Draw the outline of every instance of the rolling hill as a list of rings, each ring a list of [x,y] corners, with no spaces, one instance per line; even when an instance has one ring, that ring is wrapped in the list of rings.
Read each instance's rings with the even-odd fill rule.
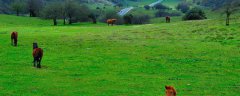
[[[142,25],[137,25],[127,26],[123,25],[110,27],[105,24],[80,23],[75,25],[63,26],[51,26],[50,21],[36,18],[9,16],[10,15],[0,15],[0,70],[0,96],[10,95],[41,96],[51,95],[68,96],[77,96],[81,95],[88,96],[118,96],[122,95],[137,96],[141,95],[148,96],[165,95],[164,85],[171,85],[176,87],[179,96],[237,96],[239,93],[239,85],[240,81],[239,76],[240,69],[239,61],[240,51],[239,46],[240,42],[239,21],[234,22],[228,27],[224,26],[224,21],[217,19],[194,21],[181,21],[170,23],[162,23]],[[38,41],[40,47],[44,49],[44,54],[42,63],[43,69],[36,69],[32,67],[32,42]],[[13,31],[19,31],[19,47],[14,47],[10,45],[10,33]]]

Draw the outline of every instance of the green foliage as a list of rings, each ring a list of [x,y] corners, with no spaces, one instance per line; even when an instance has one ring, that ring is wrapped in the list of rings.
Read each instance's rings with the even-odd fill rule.
[[[125,24],[132,24],[133,20],[133,15],[132,14],[128,14],[124,16],[123,19]]]
[[[63,8],[64,10],[63,5],[64,4],[55,2],[50,4],[49,4],[43,9],[42,13],[42,17],[48,19],[53,19],[54,25],[57,25],[57,20],[58,18],[62,18],[63,12],[64,11]]]
[[[145,24],[149,23],[150,19],[150,16],[148,15],[143,14],[141,15],[134,15],[133,18],[132,23],[135,24]]]
[[[160,10],[169,10],[170,8],[160,3],[156,5],[155,4],[154,8]]]
[[[146,5],[143,7],[147,10],[149,10],[151,7],[148,5]]]
[[[205,13],[201,8],[195,7],[193,8],[187,12],[183,18],[185,20],[198,20],[207,19],[206,15],[205,17]]]
[[[24,13],[22,12],[26,11],[26,3],[23,2],[23,0],[14,0],[14,1],[11,5],[13,11],[15,11],[16,15],[19,16],[19,14]]]

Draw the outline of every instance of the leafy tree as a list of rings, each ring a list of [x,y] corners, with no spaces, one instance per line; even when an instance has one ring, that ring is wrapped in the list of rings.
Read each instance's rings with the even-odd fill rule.
[[[76,1],[72,0],[65,0],[64,7],[64,20],[65,22],[67,16],[68,18],[68,23],[71,24],[73,23],[73,18],[76,17],[77,13],[78,7],[79,6]]]
[[[148,5],[146,5],[143,7],[147,10],[149,10],[151,7]]]
[[[30,17],[35,17],[40,15],[40,12],[43,7],[43,0],[28,0],[27,3],[27,5]]]
[[[43,11],[43,17],[47,19],[53,19],[53,24],[56,25],[57,25],[57,19],[61,17],[62,7],[61,5],[60,7],[61,4],[57,2],[53,2],[55,3],[51,3],[46,6]]]
[[[100,16],[95,13],[91,13],[88,17],[92,19],[93,24],[96,24],[97,22],[97,18]]]
[[[133,15],[132,14],[128,14],[124,16],[123,19],[125,24],[132,24],[133,19],[132,21],[133,18]]]
[[[14,0],[14,1],[11,5],[13,11],[15,11],[17,16],[19,16],[20,12],[24,11],[26,4],[21,0]]]
[[[187,12],[183,18],[185,20],[198,20],[207,19],[206,15],[205,17],[205,12],[200,8],[196,7],[194,8],[193,8]]]
[[[169,10],[170,8],[160,3],[158,5],[157,3],[154,7],[155,9],[162,10]]]
[[[150,16],[148,15],[134,15],[132,22],[134,24],[144,24],[149,23],[150,19]]]

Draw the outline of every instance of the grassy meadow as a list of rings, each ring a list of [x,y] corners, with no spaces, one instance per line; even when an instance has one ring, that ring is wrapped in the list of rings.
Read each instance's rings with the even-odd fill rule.
[[[20,17],[5,15],[0,15],[0,96],[59,96],[165,96],[165,85],[171,85],[176,88],[178,96],[238,96],[240,93],[240,35],[240,22],[239,18],[228,27],[224,26],[224,21],[212,19],[199,21],[181,21],[170,23],[159,23],[153,24],[124,26],[126,25],[110,26],[101,23],[96,25],[89,23],[83,23],[65,26],[51,26],[52,21],[26,17]],[[32,62],[32,42],[38,41],[39,47],[43,48],[44,52],[42,63],[43,69],[38,69],[34,68]],[[10,33],[18,30],[19,38],[18,47],[11,46],[10,39]]]

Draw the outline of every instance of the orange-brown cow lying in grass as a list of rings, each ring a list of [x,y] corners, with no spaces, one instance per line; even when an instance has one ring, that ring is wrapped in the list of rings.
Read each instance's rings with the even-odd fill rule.
[[[116,19],[108,19],[107,21],[109,27],[110,23],[113,27],[113,23],[114,25],[117,20],[118,19]]]
[[[33,48],[33,53],[32,54],[34,59],[33,64],[34,67],[41,68],[41,62],[43,55],[43,50],[40,48],[35,48],[34,50]],[[36,64],[37,62],[37,66]]]
[[[16,32],[12,32],[11,35],[11,43],[13,46],[17,46],[18,37],[18,33]]]
[[[172,86],[165,86],[166,90],[166,96],[176,96],[177,93],[176,92],[175,88]]]

